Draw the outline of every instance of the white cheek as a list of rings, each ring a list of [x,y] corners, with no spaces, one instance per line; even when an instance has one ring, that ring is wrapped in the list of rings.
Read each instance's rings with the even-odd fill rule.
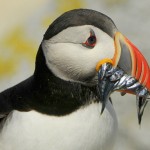
[[[59,77],[66,80],[74,81],[76,78],[77,80],[80,78],[87,75],[92,71],[95,71],[95,66],[91,60],[92,59],[95,57],[91,51],[91,50],[84,48],[81,44],[63,43],[58,43],[47,45],[47,43],[45,41],[42,45],[48,68],[51,69],[54,74]]]
[[[108,35],[102,31],[97,28],[92,26],[91,28],[93,29],[95,33],[97,38],[97,42],[95,47],[91,49],[85,47],[78,43],[71,42],[65,41],[67,42],[58,42],[60,37],[62,37],[61,34],[56,36],[49,40],[43,41],[42,46],[44,54],[46,59],[46,63],[48,67],[56,76],[65,80],[74,81],[80,82],[80,79],[85,78],[87,78],[93,76],[93,78],[96,74],[96,66],[99,61],[105,58],[113,58],[114,53],[115,51],[114,44],[114,40]],[[70,37],[70,41],[76,37]],[[86,37],[84,33],[84,37],[89,38],[87,34]],[[88,32],[89,34],[89,25],[88,27]],[[83,26],[81,29],[83,30]],[[83,32],[86,33],[88,33],[87,32]],[[82,42],[83,41],[79,42],[82,43]]]

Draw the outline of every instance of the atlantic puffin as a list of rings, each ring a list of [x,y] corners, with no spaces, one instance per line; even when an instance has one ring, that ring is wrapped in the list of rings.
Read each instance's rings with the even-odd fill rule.
[[[99,61],[105,58],[112,58],[115,53],[114,37],[118,30],[113,21],[107,16],[94,10],[86,9],[76,9],[64,13],[53,22],[48,28],[39,47],[37,54],[34,74],[24,81],[0,93],[0,149],[3,150],[111,150],[114,143],[117,131],[118,125],[116,114],[112,104],[110,100],[107,101],[105,109],[101,115],[102,103],[97,89],[98,75],[95,68]]]

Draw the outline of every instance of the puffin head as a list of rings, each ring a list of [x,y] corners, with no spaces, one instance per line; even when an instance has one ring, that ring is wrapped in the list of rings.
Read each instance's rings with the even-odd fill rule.
[[[107,57],[112,58],[115,52],[114,36],[117,31],[117,29],[115,25],[111,19],[105,15],[99,12],[93,10],[83,9],[76,9],[65,13],[59,17],[50,25],[45,34],[43,40],[41,44],[47,66],[52,72],[57,77],[67,81],[78,82],[88,85],[93,85],[97,84],[97,75],[96,66],[99,61]]]
[[[42,63],[46,63],[46,67],[57,77],[61,79],[66,81],[77,82],[90,86],[96,85],[98,81],[97,73],[102,63],[111,62],[114,67],[118,67],[122,69],[126,74],[130,75],[140,82],[139,83],[148,89],[150,89],[150,82],[148,82],[150,79],[149,67],[145,59],[138,49],[124,36],[119,32],[114,23],[109,17],[99,12],[93,10],[85,9],[75,9],[65,13],[59,17],[50,25],[45,34],[41,44],[40,49],[43,49],[38,53],[42,53],[44,58]],[[36,68],[38,68],[38,65],[41,65],[41,61],[38,60],[39,58],[37,54],[37,59]]]

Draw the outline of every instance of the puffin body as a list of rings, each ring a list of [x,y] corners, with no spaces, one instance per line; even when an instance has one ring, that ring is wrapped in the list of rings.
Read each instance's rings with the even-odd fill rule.
[[[15,86],[0,93],[0,115],[1,119],[0,124],[0,149],[5,150],[60,150],[104,150],[111,149],[117,129],[117,119],[112,104],[109,100],[107,101],[106,108],[101,116],[101,109],[102,105],[98,95],[97,85],[98,79],[97,73],[95,68],[97,63],[101,60],[107,57],[113,57],[115,51],[113,35],[117,30],[112,20],[103,14],[92,10],[84,9],[78,9],[67,12],[54,21],[49,27],[45,34],[37,54],[35,73],[29,78]]]
[[[1,132],[0,141],[0,148],[4,150],[35,150],[33,149],[40,150],[55,150],[59,149],[64,150],[79,150],[77,149],[86,150],[99,150],[104,149],[108,150],[112,148],[117,128],[117,122],[116,118],[115,113],[110,102],[106,106],[106,110],[102,116],[100,116],[101,107],[101,103],[92,103],[88,106],[79,109],[75,112],[71,113],[70,115],[66,115],[61,117],[44,115],[40,113],[35,111],[25,112],[14,111],[8,116],[3,128]]]

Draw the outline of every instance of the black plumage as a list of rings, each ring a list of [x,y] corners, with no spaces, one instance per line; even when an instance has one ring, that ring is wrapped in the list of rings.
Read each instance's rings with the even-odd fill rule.
[[[92,25],[100,29],[108,34],[109,36],[114,37],[114,33],[116,32],[117,28],[112,20],[112,19],[107,16],[106,15],[94,10],[88,9],[74,9],[76,10],[72,10],[65,13],[56,19],[49,27],[46,32],[44,36],[44,39],[47,40],[51,38],[63,30],[69,27],[79,26],[86,25]]]

